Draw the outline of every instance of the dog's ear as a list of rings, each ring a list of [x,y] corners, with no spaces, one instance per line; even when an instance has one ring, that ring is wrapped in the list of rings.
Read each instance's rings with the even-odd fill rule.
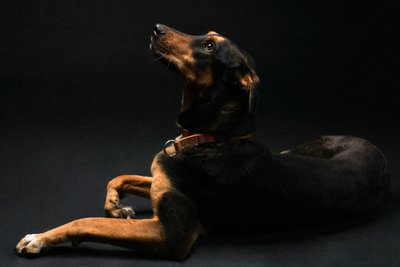
[[[246,91],[248,96],[248,103],[249,113],[254,115],[256,106],[257,98],[257,87],[260,81],[258,76],[254,70],[250,68],[243,71],[239,71],[236,75],[241,89]]]
[[[252,89],[256,88],[259,83],[259,78],[257,74],[256,74],[254,70],[249,69],[249,70],[242,71],[238,70],[235,74],[240,87],[244,90],[249,92],[253,90]]]
[[[248,105],[250,113],[254,114],[257,98],[257,87],[260,81],[258,76],[254,69],[254,63],[251,57],[247,53],[241,52],[242,56],[237,58],[233,60],[227,70],[226,70],[223,78],[225,82],[229,83],[237,87],[245,92],[248,98]]]
[[[257,87],[260,81],[258,76],[255,71],[255,66],[254,62],[252,58],[249,54],[244,51],[241,51],[243,55],[243,58],[241,62],[241,71],[239,71],[238,76],[239,81],[243,89],[248,91],[252,89]]]
[[[215,54],[215,57],[222,68],[222,81],[234,90],[240,90],[236,93],[244,97],[242,99],[248,103],[249,113],[254,115],[257,97],[257,87],[260,81],[260,80],[255,70],[254,62],[251,56],[231,42],[223,42]]]
[[[259,78],[257,74],[256,74],[254,70],[249,70],[244,73],[237,73],[238,77],[239,83],[242,89],[246,91],[248,95],[248,103],[249,113],[254,115],[256,106],[257,98],[257,87],[259,83]]]

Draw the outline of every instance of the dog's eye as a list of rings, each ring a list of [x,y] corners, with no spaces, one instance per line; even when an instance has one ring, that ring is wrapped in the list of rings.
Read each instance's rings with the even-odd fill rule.
[[[214,51],[215,49],[215,44],[212,42],[205,42],[207,43],[203,43],[203,48],[206,52],[210,52],[209,53]]]

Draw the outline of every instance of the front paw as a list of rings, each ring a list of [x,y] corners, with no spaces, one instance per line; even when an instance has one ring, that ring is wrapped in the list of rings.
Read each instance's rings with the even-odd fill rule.
[[[29,234],[22,238],[21,241],[17,244],[16,248],[16,252],[20,255],[26,255],[24,256],[33,255],[38,255],[41,251],[44,246],[44,243],[40,236],[40,234]]]
[[[105,211],[107,217],[116,218],[123,218],[130,219],[135,217],[135,213],[132,207],[124,206],[121,205],[118,198],[111,198],[106,200],[105,209],[104,207]]]
[[[134,218],[135,216],[135,212],[132,207],[128,206],[123,206],[120,211],[121,215],[122,213],[123,218],[130,219]]]

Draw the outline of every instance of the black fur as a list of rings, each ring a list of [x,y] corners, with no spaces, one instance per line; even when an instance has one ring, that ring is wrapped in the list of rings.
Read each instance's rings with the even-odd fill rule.
[[[205,144],[183,150],[173,157],[162,155],[157,159],[172,182],[173,186],[193,201],[196,217],[206,229],[221,231],[256,231],[284,226],[312,225],[339,220],[371,211],[377,207],[389,190],[389,182],[386,159],[379,149],[364,139],[348,136],[325,136],[282,154],[272,154],[254,138]],[[208,36],[193,37],[191,44],[194,59],[201,68],[212,67],[213,73],[213,84],[207,88],[203,88],[204,92],[188,109],[180,113],[177,121],[179,125],[193,133],[205,133],[228,137],[237,134],[250,133],[255,130],[254,107],[256,87],[251,88],[254,99],[249,100],[250,91],[241,87],[237,79],[238,75],[255,74],[254,65],[250,57],[229,40],[217,43],[213,55],[208,55],[201,51],[202,45]]]
[[[317,153],[305,155],[297,154],[272,154],[255,140],[242,140],[203,145],[183,151],[173,158],[166,156],[161,157],[160,161],[174,185],[191,199],[197,208],[198,217],[203,226],[209,230],[256,231],[268,225],[268,229],[279,227],[313,225],[343,219],[370,211],[377,207],[388,191],[389,187],[385,158],[377,148],[363,139],[349,136],[326,136],[308,145]],[[328,151],[329,158],[321,157],[320,151]]]

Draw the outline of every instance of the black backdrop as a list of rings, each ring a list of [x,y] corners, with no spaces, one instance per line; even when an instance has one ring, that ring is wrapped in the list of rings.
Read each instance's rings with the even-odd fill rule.
[[[398,124],[399,105],[395,90],[400,86],[397,71],[392,66],[399,58],[393,42],[395,31],[395,10],[393,6],[378,2],[307,3],[279,1],[204,1],[0,1],[0,123],[1,215],[10,219],[0,226],[4,240],[1,253],[7,267],[22,261],[26,264],[61,264],[57,256],[29,261],[14,257],[12,247],[25,232],[37,232],[81,216],[100,216],[105,184],[108,179],[121,173],[147,173],[152,156],[161,147],[164,141],[178,134],[173,121],[179,108],[180,88],[179,80],[159,63],[152,63],[153,56],[148,47],[149,39],[154,24],[159,22],[191,34],[203,34],[212,29],[233,40],[254,57],[261,82],[258,114],[259,128],[257,135],[273,150],[280,150],[321,134],[351,134],[366,137],[382,148],[392,165],[395,194],[398,190]],[[252,237],[236,244],[233,237],[207,240],[191,259],[193,264],[222,264],[257,263],[263,266],[270,262],[289,264],[294,261],[307,266],[324,264],[325,254],[318,253],[319,249],[338,250],[329,256],[340,261],[346,246],[357,246],[365,231],[356,236],[351,232],[342,239],[322,244],[311,238],[311,243],[288,236],[285,245],[268,242],[241,254],[237,248],[252,247]],[[394,222],[393,218],[372,229],[378,233],[345,258],[343,262],[359,262],[365,255],[369,264],[386,262],[386,266],[399,261],[396,252],[399,241],[388,237],[400,232],[398,227],[389,233],[381,230]],[[81,250],[60,250],[60,254],[72,260],[67,265],[93,263],[100,256],[109,258],[106,264],[127,263],[133,259],[125,254],[102,254],[90,249],[88,258]],[[372,258],[368,251],[381,249],[370,245],[386,238],[385,249]],[[137,198],[135,209],[149,210],[148,202]],[[388,215],[400,221],[396,207]],[[313,252],[301,250],[305,243],[313,248]]]
[[[375,3],[306,4],[282,3],[266,1],[143,1],[83,1],[15,1],[15,4],[3,4],[1,10],[1,82],[2,120],[33,119],[54,121],[94,120],[104,116],[127,117],[137,119],[138,110],[145,110],[152,103],[153,114],[164,111],[162,102],[173,100],[179,87],[174,78],[157,64],[150,64],[152,56],[148,48],[149,36],[155,23],[160,22],[191,34],[201,34],[213,29],[237,42],[255,58],[257,69],[262,81],[261,91],[263,99],[260,106],[263,110],[284,112],[342,116],[355,115],[365,117],[375,114],[391,114],[398,110],[397,99],[393,96],[394,90],[399,84],[398,76],[391,64],[394,60],[394,7]]]

